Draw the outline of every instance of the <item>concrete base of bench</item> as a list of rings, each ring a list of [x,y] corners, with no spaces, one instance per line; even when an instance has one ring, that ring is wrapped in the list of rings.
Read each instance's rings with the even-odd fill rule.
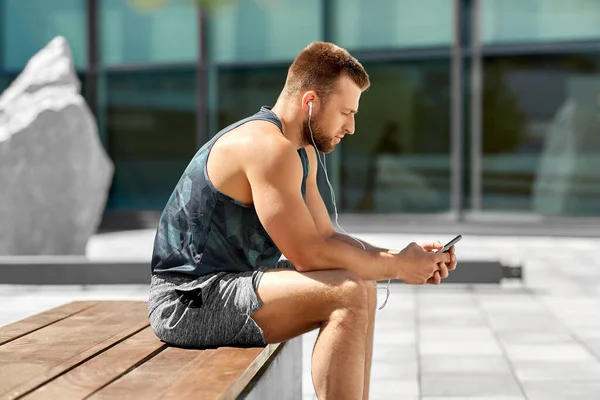
[[[292,400],[302,400],[302,337],[300,336],[287,342],[280,347],[270,363],[265,365],[257,375],[245,391],[239,398],[246,400],[260,400],[269,399]]]

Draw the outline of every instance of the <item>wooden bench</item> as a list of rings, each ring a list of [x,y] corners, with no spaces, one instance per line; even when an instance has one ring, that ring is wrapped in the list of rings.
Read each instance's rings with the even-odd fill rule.
[[[0,328],[0,399],[77,399],[81,398],[102,399],[261,399],[265,398],[288,399],[302,399],[301,338],[281,344],[257,348],[222,348],[201,350],[172,347],[160,341],[152,332],[147,317],[147,303],[138,301],[87,301],[70,303]]]

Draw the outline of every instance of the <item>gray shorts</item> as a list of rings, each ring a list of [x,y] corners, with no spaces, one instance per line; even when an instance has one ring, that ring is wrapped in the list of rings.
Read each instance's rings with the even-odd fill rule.
[[[149,319],[151,327],[158,338],[165,342],[178,347],[203,348],[226,346],[245,347],[257,347],[266,345],[262,330],[251,317],[263,304],[257,295],[258,284],[267,268],[260,268],[256,270],[240,273],[218,272],[193,279],[189,277],[153,275],[151,280],[149,300]],[[286,268],[295,269],[289,261],[283,260],[278,262],[275,268]]]

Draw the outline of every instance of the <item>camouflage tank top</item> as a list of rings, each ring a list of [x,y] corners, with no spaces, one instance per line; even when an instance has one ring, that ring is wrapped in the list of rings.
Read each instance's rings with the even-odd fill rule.
[[[261,267],[274,267],[281,256],[281,252],[269,236],[260,221],[253,206],[247,206],[220,192],[211,182],[207,173],[207,160],[214,143],[223,135],[247,122],[261,120],[273,123],[283,132],[281,121],[268,107],[262,107],[259,112],[227,127],[219,132],[196,153],[184,172],[163,210],[155,238],[151,266],[152,274],[180,275],[196,277],[220,271],[235,272],[249,271]],[[306,180],[309,168],[309,163],[305,149],[301,148],[297,151],[302,162],[304,174],[300,189],[304,199],[306,194]]]

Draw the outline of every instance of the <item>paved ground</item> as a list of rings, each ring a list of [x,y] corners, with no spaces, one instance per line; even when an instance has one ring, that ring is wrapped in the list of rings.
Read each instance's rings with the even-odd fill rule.
[[[598,400],[600,396],[600,239],[521,237],[466,237],[457,247],[458,259],[497,259],[522,262],[525,277],[523,282],[505,282],[501,285],[446,285],[422,287],[392,284],[389,304],[377,315],[371,399],[436,400],[478,399],[483,400],[564,400]],[[0,285],[0,326],[74,299],[147,299],[147,286],[26,286]],[[149,259],[153,231],[96,236],[91,240],[87,251],[90,258],[128,257]],[[411,240],[430,239],[420,235],[380,234],[359,235],[364,239],[385,247],[402,247]],[[304,336],[304,400],[314,398],[310,377],[310,356],[317,331]],[[450,236],[436,238],[442,241],[449,240]],[[381,301],[386,290],[380,290]]]

